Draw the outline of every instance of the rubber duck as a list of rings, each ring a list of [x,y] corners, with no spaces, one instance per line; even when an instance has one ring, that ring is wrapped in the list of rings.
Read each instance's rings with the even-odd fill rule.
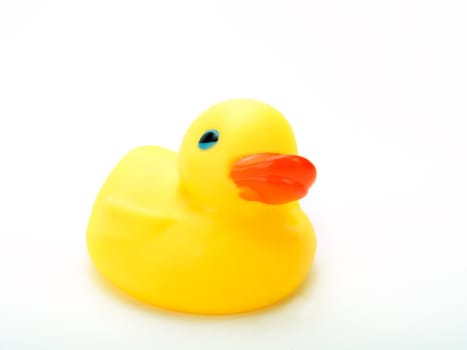
[[[310,161],[298,155],[296,141],[290,125],[280,112],[266,103],[250,99],[233,99],[216,104],[201,114],[187,130],[178,153],[164,148],[153,146],[138,147],[126,154],[109,175],[96,198],[87,228],[87,245],[93,263],[102,274],[115,285],[138,300],[166,309],[194,314],[228,314],[245,312],[265,307],[286,298],[302,284],[310,269],[315,255],[316,241],[313,226],[300,207],[299,200],[305,196],[316,177],[316,169]]]

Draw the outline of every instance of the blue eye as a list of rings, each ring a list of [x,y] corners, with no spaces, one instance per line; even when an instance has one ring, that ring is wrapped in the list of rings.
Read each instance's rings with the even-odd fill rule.
[[[219,132],[216,130],[207,130],[201,137],[198,143],[199,148],[203,150],[206,150],[214,146],[218,142],[219,138]]]

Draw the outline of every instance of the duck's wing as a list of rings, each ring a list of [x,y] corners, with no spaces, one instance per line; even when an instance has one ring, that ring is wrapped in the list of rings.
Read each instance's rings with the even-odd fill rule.
[[[158,234],[176,221],[177,212],[176,207],[177,200],[178,174],[176,167],[176,153],[160,147],[147,146],[138,148],[130,152],[122,159],[109,176],[98,196],[94,210],[94,225],[102,235],[121,240],[144,240]]]
[[[100,214],[101,224],[105,225],[101,231],[103,234],[119,240],[145,240],[163,231],[175,222],[175,218],[168,215],[167,211],[137,205],[126,200],[116,197],[109,197],[104,200]]]

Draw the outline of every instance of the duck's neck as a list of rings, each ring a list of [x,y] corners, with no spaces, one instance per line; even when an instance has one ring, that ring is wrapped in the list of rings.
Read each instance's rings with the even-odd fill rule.
[[[226,196],[225,200],[220,201],[207,198],[194,198],[187,191],[180,187],[180,195],[187,206],[195,210],[204,212],[210,215],[239,218],[250,218],[254,220],[261,216],[262,217],[270,217],[279,216],[285,211],[293,209],[299,206],[298,202],[292,202],[280,205],[270,205],[252,201],[247,201],[238,197],[234,197]]]

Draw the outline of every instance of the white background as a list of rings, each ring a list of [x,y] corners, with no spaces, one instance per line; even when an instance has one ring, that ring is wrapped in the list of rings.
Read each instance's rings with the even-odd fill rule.
[[[0,349],[465,349],[467,345],[467,156],[467,3],[463,1],[300,1],[296,0],[270,1],[26,1],[0,0]],[[147,307],[121,294],[96,275],[86,252],[85,239],[86,222],[97,191],[113,166],[127,151],[139,145],[154,144],[176,149],[190,121],[208,106],[231,97],[253,97],[269,102],[284,113],[295,129],[301,153],[311,159],[318,168],[318,180],[303,205],[316,227],[319,245],[310,280],[297,296],[269,310],[246,315],[221,317],[187,316]]]

